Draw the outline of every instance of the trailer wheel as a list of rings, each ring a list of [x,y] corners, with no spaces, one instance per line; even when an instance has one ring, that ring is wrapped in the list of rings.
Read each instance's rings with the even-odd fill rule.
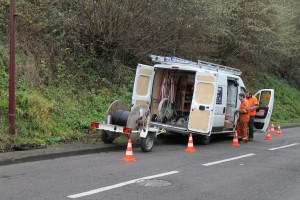
[[[141,138],[140,143],[141,150],[144,152],[150,152],[152,149],[154,145],[154,138],[152,134],[149,134],[145,137],[147,138]]]
[[[211,136],[210,136],[203,135],[199,136],[199,143],[203,145],[208,145],[209,144],[211,140]]]
[[[112,133],[108,131],[103,130],[101,136],[102,141],[107,144],[111,144],[114,140],[115,139]]]

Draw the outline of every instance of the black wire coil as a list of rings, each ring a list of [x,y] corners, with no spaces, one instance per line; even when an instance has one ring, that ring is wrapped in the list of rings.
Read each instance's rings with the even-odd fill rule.
[[[120,109],[113,113],[112,118],[112,123],[113,125],[126,126],[127,122],[130,112],[131,111],[123,110]]]

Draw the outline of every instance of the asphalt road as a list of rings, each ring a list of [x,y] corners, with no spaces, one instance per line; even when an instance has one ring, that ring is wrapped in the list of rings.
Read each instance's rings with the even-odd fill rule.
[[[187,145],[187,138],[175,137],[162,137],[162,145],[156,145],[151,153],[144,153],[138,148],[133,148],[133,154],[137,161],[133,163],[126,163],[120,160],[125,156],[125,150],[77,156],[3,166],[0,167],[0,200],[53,200],[72,199],[95,200],[103,199],[108,200],[151,200],[155,199],[174,200],[262,200],[296,200],[300,199],[300,128],[283,129],[283,138],[272,135],[273,141],[264,141],[265,135],[257,133],[253,142],[236,147],[231,146],[232,139],[220,137],[214,139],[212,143],[206,146],[195,144],[196,153],[188,153],[184,151]]]

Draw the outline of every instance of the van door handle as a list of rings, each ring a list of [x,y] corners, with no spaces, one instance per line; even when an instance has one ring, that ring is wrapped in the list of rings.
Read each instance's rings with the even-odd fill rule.
[[[199,108],[199,110],[205,110],[205,106],[200,105]]]
[[[225,108],[224,106],[223,111],[223,115],[225,112],[226,106]]]

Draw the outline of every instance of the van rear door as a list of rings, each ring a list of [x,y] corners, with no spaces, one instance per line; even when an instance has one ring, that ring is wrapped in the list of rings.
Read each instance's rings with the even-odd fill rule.
[[[255,95],[259,103],[259,107],[257,110],[254,121],[254,126],[255,128],[264,132],[267,130],[270,120],[272,114],[274,99],[274,89],[263,89],[259,91],[255,94]]]
[[[146,107],[150,107],[151,97],[154,76],[155,70],[154,72],[154,67],[146,65],[140,64],[139,63],[136,70],[136,74],[134,84],[132,99],[132,107],[136,105],[145,105]]]
[[[189,130],[197,132],[205,133],[210,136],[213,122],[214,108],[217,89],[217,77],[214,73],[207,71],[203,72],[197,72],[196,74],[195,81],[193,98],[190,113],[188,126]]]

